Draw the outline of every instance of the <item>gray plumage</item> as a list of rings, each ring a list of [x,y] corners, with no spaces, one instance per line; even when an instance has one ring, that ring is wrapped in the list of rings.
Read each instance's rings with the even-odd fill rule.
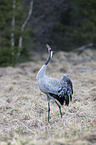
[[[46,94],[48,103],[48,120],[49,122],[50,108],[50,99],[52,99],[58,106],[60,110],[61,118],[62,116],[61,109],[61,105],[66,104],[64,105],[69,105],[69,103],[72,99],[73,89],[72,83],[70,79],[67,75],[63,75],[60,80],[54,79],[55,78],[50,78],[46,76],[46,72],[47,66],[51,58],[51,56],[53,52],[51,49],[51,48],[47,51],[49,52],[49,56],[46,62],[39,71],[37,75],[37,80],[39,87],[42,92]]]

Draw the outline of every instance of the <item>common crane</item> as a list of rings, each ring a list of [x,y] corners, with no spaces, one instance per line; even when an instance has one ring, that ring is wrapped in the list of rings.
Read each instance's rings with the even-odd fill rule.
[[[49,123],[50,111],[50,99],[51,99],[58,105],[61,117],[62,119],[61,105],[65,104],[66,105],[68,106],[70,101],[72,101],[73,87],[71,80],[68,76],[63,74],[63,75],[60,80],[54,79],[55,78],[50,78],[46,76],[46,72],[47,66],[50,60],[51,59],[54,52],[53,50],[52,52],[52,50],[48,44],[45,46],[47,46],[49,55],[47,60],[43,66],[42,66],[37,75],[37,82],[41,91],[46,94],[46,96],[48,103],[48,121]]]

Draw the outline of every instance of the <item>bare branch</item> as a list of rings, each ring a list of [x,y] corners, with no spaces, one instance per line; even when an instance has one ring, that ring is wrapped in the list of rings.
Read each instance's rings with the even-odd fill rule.
[[[30,5],[30,7],[28,15],[23,24],[21,28],[22,33],[23,32],[25,27],[27,24],[29,20],[32,13],[33,4],[33,0],[31,0]],[[22,46],[22,43],[23,39],[22,34],[19,39],[19,48],[23,47]],[[20,54],[19,53],[19,55],[20,55]]]
[[[24,29],[27,23],[28,23],[28,19],[29,20],[32,13],[33,4],[33,0],[31,0],[30,5],[30,7],[28,15],[22,26],[21,30],[24,31]]]

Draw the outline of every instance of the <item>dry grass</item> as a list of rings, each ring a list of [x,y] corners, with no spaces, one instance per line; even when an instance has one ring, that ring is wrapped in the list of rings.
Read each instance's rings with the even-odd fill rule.
[[[47,53],[40,56],[34,53],[33,62],[23,63],[14,68],[12,67],[0,68],[0,142],[1,145],[32,145],[36,144],[49,145],[61,145],[66,144],[87,145],[95,144],[96,140],[96,81],[96,51],[87,49],[85,52],[79,55],[76,53],[69,53],[59,52],[55,54],[51,62],[48,67],[47,71],[47,75],[55,78],[60,79],[63,73],[69,74],[69,75],[72,80],[74,87],[74,91],[73,100],[68,107],[62,105],[63,118],[60,118],[58,107],[56,105],[52,100],[51,103],[51,110],[50,123],[47,123],[47,103],[45,95],[40,91],[37,85],[36,79],[36,75],[38,71],[45,61],[47,57]]]

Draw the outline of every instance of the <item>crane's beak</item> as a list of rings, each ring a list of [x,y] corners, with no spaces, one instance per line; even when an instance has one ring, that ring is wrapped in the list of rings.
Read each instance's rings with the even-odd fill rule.
[[[46,46],[48,48],[48,52],[51,51],[51,48],[47,43]]]

